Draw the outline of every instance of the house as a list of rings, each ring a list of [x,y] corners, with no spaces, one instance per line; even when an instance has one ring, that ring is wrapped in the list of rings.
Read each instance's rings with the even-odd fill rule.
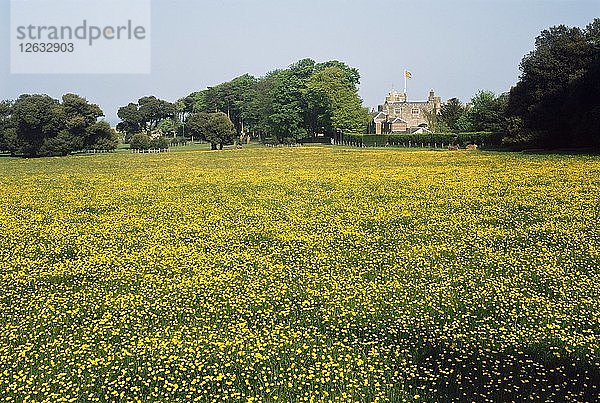
[[[418,132],[427,132],[430,125],[429,116],[439,113],[441,106],[441,98],[435,95],[435,91],[431,90],[427,101],[408,101],[406,93],[402,93],[395,91],[391,91],[386,98],[384,104],[378,106],[378,111],[371,114],[373,118],[368,131],[373,134],[407,133]]]

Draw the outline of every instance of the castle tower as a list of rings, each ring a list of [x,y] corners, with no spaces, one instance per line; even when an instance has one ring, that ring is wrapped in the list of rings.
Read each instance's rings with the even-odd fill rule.
[[[432,104],[434,111],[435,109],[438,113],[440,111],[441,107],[441,97],[435,96],[435,92],[432,88],[429,93],[428,102],[428,103]]]
[[[393,90],[389,93],[388,94],[385,101],[388,103],[407,102],[407,97],[406,93],[401,93]]]

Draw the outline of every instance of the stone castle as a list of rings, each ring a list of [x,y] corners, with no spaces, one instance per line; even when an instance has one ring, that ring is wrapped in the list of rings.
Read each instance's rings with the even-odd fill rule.
[[[408,101],[406,93],[402,93],[395,91],[391,91],[387,96],[383,105],[379,105],[377,112],[372,113],[373,119],[369,129],[369,133],[376,134],[405,133],[420,133],[427,132],[430,125],[428,115],[439,113],[442,103],[440,97],[436,96],[434,91],[431,89],[427,101]]]

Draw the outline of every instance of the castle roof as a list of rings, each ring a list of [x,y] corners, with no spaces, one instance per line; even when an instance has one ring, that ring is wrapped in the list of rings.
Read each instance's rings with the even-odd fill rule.
[[[384,112],[380,112],[376,114],[373,119],[376,120],[383,120],[387,119],[387,114],[384,113]]]
[[[425,105],[429,103],[428,101],[390,101],[392,102],[386,101],[385,103],[393,105],[413,105],[411,104],[420,105]]]

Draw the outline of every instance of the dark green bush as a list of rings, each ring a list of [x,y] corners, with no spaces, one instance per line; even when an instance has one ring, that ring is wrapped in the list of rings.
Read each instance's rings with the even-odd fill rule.
[[[137,134],[132,137],[132,138],[130,142],[130,149],[146,150],[151,148],[151,144],[152,140],[149,135],[143,134]]]
[[[407,134],[373,135],[350,134],[346,134],[343,141],[345,144],[370,147],[375,146],[438,147],[445,147],[449,145],[457,145],[463,147],[469,144],[476,144],[481,147],[498,147],[502,145],[503,133],[485,132],[471,132],[467,133],[441,133]]]
[[[170,145],[170,142],[168,138],[164,137],[160,137],[156,138],[153,138],[150,143],[150,148],[153,149],[168,149]]]
[[[331,137],[327,137],[321,136],[323,137],[311,137],[303,138],[298,140],[298,143],[303,144],[331,144]]]

